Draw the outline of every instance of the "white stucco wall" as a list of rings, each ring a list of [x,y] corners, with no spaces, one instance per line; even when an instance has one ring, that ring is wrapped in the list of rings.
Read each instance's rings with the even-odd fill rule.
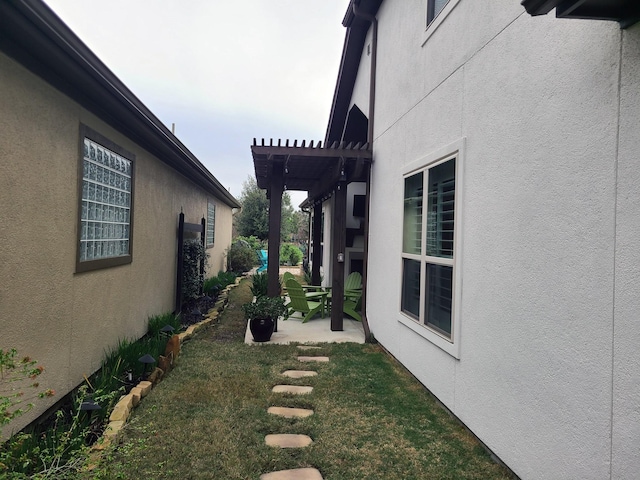
[[[638,313],[640,309],[640,297],[638,293],[640,274],[640,174],[638,166],[640,153],[640,24],[636,25],[623,32],[620,107],[620,136],[617,169],[615,275],[613,359],[613,379],[612,478],[637,478],[640,471],[640,356],[637,349],[640,344],[640,329],[638,325]]]
[[[615,22],[556,20],[553,15],[531,18],[517,2],[460,0],[425,42],[424,16],[414,1],[386,0],[379,11],[379,40],[367,303],[368,320],[375,337],[522,478],[632,478],[638,471],[640,436],[638,402],[640,329],[633,312],[638,312],[638,239],[640,232],[638,191],[640,30],[637,26],[622,32]],[[458,304],[461,334],[458,359],[399,322],[402,229],[403,167],[461,138],[465,139],[463,198],[463,224],[457,234],[463,248],[459,257],[461,300]],[[368,86],[361,69],[353,98],[364,98]]]

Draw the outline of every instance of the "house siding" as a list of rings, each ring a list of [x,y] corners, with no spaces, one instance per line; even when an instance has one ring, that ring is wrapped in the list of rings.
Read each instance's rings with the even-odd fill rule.
[[[188,222],[198,223],[206,215],[208,199],[216,202],[216,241],[210,252],[209,272],[215,274],[224,267],[224,250],[231,242],[231,208],[182,176],[128,138],[4,54],[0,53],[0,158],[0,201],[3,223],[0,233],[0,310],[2,329],[0,348],[16,348],[20,354],[34,357],[47,368],[40,384],[58,392],[51,402],[58,400],[99,367],[106,352],[124,338],[138,338],[146,332],[148,316],[173,311],[175,294],[178,214],[184,210]],[[75,274],[78,210],[78,160],[81,122],[135,155],[133,238],[132,262],[126,265]],[[43,412],[48,405],[46,401],[39,401],[31,413],[12,423],[12,428],[19,428]]]
[[[638,396],[640,331],[634,314],[640,307],[636,286],[640,278],[638,266],[638,138],[640,31],[638,26],[622,31],[614,22],[558,20],[551,16],[531,18],[516,1],[477,2],[461,0],[425,42],[424,17],[413,2],[385,0],[378,12],[379,32],[367,296],[367,315],[374,336],[521,478],[632,478],[640,468]],[[461,242],[461,301],[457,305],[461,320],[460,359],[455,358],[399,322],[400,288],[401,273],[403,168],[461,138],[465,139],[462,227],[456,234]],[[367,98],[367,72],[360,69],[352,99]],[[366,41],[362,61],[367,61]]]

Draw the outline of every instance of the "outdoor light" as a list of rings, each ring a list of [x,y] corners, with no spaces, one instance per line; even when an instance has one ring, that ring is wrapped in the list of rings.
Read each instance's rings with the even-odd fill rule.
[[[148,365],[155,363],[156,361],[153,356],[149,354],[145,354],[145,355],[139,358],[138,361],[144,364],[144,367],[142,377],[143,379],[146,378],[146,374],[147,366]]]
[[[81,403],[80,408],[81,411],[87,411],[92,412],[92,411],[101,409],[101,406],[89,398]]]
[[[171,335],[175,329],[174,327],[168,324],[166,325],[160,329],[160,332],[164,333],[168,335]]]
[[[203,315],[201,311],[200,311],[198,307],[195,307],[191,312],[192,315],[196,315],[201,316]]]
[[[93,411],[102,409],[101,408],[101,406],[95,402],[89,397],[88,397],[83,401],[81,403],[79,408],[81,412],[82,411],[88,412],[88,418],[90,424]]]

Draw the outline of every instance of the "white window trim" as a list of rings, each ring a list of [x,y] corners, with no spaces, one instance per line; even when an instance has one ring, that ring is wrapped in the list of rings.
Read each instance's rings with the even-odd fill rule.
[[[450,261],[453,266],[452,330],[450,339],[440,334],[426,325],[417,321],[408,315],[402,312],[400,302],[398,306],[397,321],[440,348],[457,359],[460,359],[461,331],[462,282],[461,274],[462,256],[462,234],[464,195],[464,178],[465,150],[466,138],[462,137],[448,145],[433,152],[405,166],[402,172],[403,179],[412,174],[433,166],[451,157],[456,156],[455,176],[456,182],[454,216],[454,256],[453,260],[438,258],[438,263],[444,264]],[[408,258],[412,255],[403,254],[401,247],[398,257],[401,263],[403,257]],[[398,298],[402,299],[402,282],[399,282]],[[422,228],[426,228],[425,221]],[[420,268],[426,268],[422,264]]]
[[[437,30],[440,25],[444,20],[454,9],[461,0],[449,0],[448,2],[438,14],[426,28],[423,34],[421,46],[423,47],[431,36]],[[425,12],[425,22],[426,20],[426,10]]]

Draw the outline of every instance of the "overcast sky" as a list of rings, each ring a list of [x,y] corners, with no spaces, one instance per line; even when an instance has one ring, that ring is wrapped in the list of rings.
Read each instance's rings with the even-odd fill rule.
[[[80,38],[169,129],[175,123],[176,135],[236,198],[240,195],[242,182],[254,172],[250,147],[254,138],[324,140],[345,34],[341,22],[349,2],[342,0],[44,0]],[[293,193],[294,205],[298,205],[307,195]]]

